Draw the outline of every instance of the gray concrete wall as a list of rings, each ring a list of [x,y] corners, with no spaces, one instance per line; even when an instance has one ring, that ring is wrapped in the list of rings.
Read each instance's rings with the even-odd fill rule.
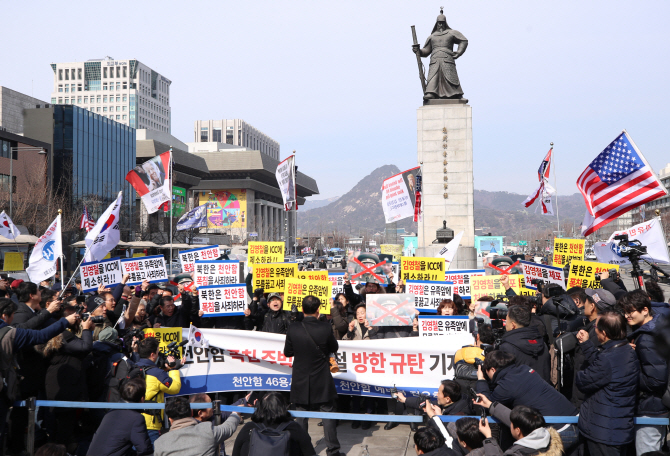
[[[35,98],[10,89],[6,87],[0,86],[0,127],[4,128],[8,131],[16,134],[20,134],[24,133],[23,109],[36,108],[38,104],[43,107],[47,102]]]

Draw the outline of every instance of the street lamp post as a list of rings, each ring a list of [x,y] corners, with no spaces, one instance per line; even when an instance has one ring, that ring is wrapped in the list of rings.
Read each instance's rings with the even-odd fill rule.
[[[18,159],[18,152],[21,150],[39,150],[39,154],[46,154],[45,148],[37,147],[14,147],[10,149],[10,165],[9,188],[9,218],[12,219],[13,213],[13,192],[14,188],[13,183],[13,171],[14,151],[16,151]]]

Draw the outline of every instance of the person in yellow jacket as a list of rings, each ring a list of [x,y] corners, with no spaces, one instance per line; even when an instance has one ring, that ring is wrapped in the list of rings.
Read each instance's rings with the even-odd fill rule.
[[[181,388],[180,365],[180,361],[170,356],[167,359],[168,362],[161,368],[156,365],[159,355],[159,341],[155,338],[151,337],[147,337],[139,343],[139,348],[138,353],[141,359],[136,365],[144,370],[146,385],[145,403],[164,403],[164,394],[178,394]],[[152,444],[158,439],[163,422],[163,410],[156,410],[154,414],[149,414],[143,413],[145,419],[148,432]],[[177,364],[173,369],[167,364],[177,360]]]

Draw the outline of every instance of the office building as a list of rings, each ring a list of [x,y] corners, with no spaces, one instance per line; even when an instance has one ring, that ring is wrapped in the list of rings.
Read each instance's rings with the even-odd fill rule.
[[[51,63],[54,74],[54,84],[51,99],[51,104],[75,105],[121,124],[137,129],[155,130],[169,133],[171,129],[170,89],[171,81],[137,60],[116,60],[110,57],[103,59],[94,59],[83,62]]]
[[[252,150],[257,150],[279,161],[280,153],[280,146],[278,142],[263,133],[243,120],[239,119],[225,119],[223,120],[212,120],[196,121],[194,128],[194,141],[197,143],[221,143],[234,146],[243,147]],[[223,149],[226,147],[219,147],[215,150]]]
[[[136,159],[136,148],[135,129],[79,107],[70,105],[55,105],[48,108],[24,110],[24,132],[26,136],[48,144],[51,148],[47,177],[53,193],[64,197],[67,205],[64,210],[81,213],[85,204],[93,218],[97,220],[116,197],[119,191],[123,191],[124,198],[119,221],[122,233],[122,239],[130,239],[135,203],[135,192],[125,178],[128,171],[135,167]]]
[[[13,90],[6,87],[0,86],[0,128],[15,134],[23,134],[23,110],[40,107],[44,107],[48,103],[38,99]]]
[[[645,207],[646,211],[652,212],[658,209],[662,213],[666,213],[670,208],[670,197],[666,196],[658,199],[649,203]],[[664,187],[670,191],[670,162],[663,168],[662,168],[658,174],[660,180]],[[651,214],[646,214],[646,218],[648,219],[654,215]]]

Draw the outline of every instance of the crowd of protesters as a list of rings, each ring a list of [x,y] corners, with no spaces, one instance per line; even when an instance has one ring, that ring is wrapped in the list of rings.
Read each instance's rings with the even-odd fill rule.
[[[352,413],[425,416],[423,425],[411,423],[417,454],[550,456],[651,454],[666,449],[667,425],[635,424],[634,417],[667,418],[670,404],[667,361],[656,348],[655,338],[670,309],[657,283],[647,281],[646,290],[627,291],[619,277],[601,276],[602,289],[584,289],[545,285],[537,297],[517,296],[504,275],[500,281],[507,290],[504,301],[485,296],[473,302],[456,295],[439,303],[437,314],[469,316],[472,344],[459,349],[454,356],[453,377],[438,384],[436,397],[415,397],[400,391],[385,399],[336,394],[327,358],[338,350],[338,341],[418,337],[418,318],[409,326],[371,326],[366,317],[366,295],[404,292],[404,284],[387,271],[382,284],[373,279],[362,285],[354,285],[345,274],[344,291],[333,298],[329,315],[319,315],[317,298],[304,298],[303,311],[283,310],[283,294],[251,289],[252,274],[247,275],[248,307],[243,316],[204,318],[191,277],[182,276],[178,283],[127,285],[128,276],[118,286],[85,293],[77,279],[64,290],[60,278],[39,285],[0,275],[0,337],[3,389],[0,399],[0,430],[6,455],[25,452],[28,417],[27,407],[13,407],[14,402],[34,398],[50,400],[143,403],[163,403],[167,395],[178,395],[181,389],[180,358],[161,354],[158,339],[144,336],[143,329],[200,327],[259,331],[287,335],[285,355],[294,357],[294,380],[291,394],[272,392],[241,396],[236,393],[217,393],[216,397],[229,404],[256,406],[250,422],[244,424],[234,443],[233,455],[252,455],[261,435],[285,435],[288,454],[315,455],[305,419],[293,421],[288,409]],[[242,418],[236,413],[224,413],[220,424],[214,424],[212,409],[190,409],[191,402],[211,402],[212,398],[205,393],[169,399],[164,411],[147,409],[111,410],[44,407],[38,409],[36,443],[47,454],[131,455],[225,454],[223,442],[234,434]],[[325,418],[319,425],[324,427],[328,455],[340,455],[336,427],[369,429],[374,422],[353,420],[349,424]],[[576,419],[578,423],[545,422],[546,416]],[[474,416],[447,423],[439,419],[440,415]],[[489,316],[492,307],[505,310],[502,322]],[[390,418],[383,428],[389,430],[399,425]]]

